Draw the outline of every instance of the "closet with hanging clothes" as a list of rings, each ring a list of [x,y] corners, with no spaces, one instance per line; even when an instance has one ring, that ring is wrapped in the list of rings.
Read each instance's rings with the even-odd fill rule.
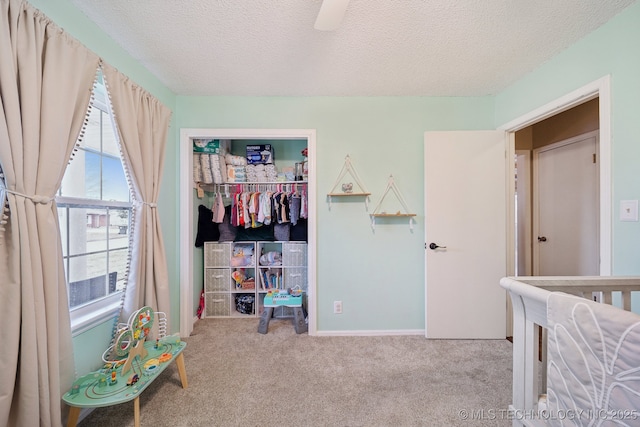
[[[193,140],[195,203],[198,203],[195,246],[202,249],[203,269],[203,287],[199,317],[243,317],[260,316],[264,309],[264,298],[267,293],[303,292],[303,301],[306,302],[307,284],[307,244],[308,188],[306,162],[306,140],[293,141],[263,140],[209,140],[201,138]],[[279,307],[274,314],[280,318],[294,315],[290,307]]]

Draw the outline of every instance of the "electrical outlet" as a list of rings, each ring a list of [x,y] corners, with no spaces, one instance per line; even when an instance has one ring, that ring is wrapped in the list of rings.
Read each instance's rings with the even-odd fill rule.
[[[638,200],[620,200],[620,221],[629,221],[638,222]]]
[[[342,314],[342,301],[334,301],[333,306],[334,315],[335,314]]]

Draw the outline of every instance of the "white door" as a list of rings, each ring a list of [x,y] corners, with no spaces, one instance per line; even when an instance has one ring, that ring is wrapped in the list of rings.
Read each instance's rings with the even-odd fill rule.
[[[425,165],[425,224],[426,246],[425,330],[427,338],[466,339],[475,338],[504,339],[506,335],[506,293],[499,285],[499,280],[506,275],[506,211],[507,189],[506,160],[506,134],[501,131],[460,131],[456,132],[426,132],[424,145]],[[430,244],[441,246],[431,250]]]
[[[545,276],[574,276],[599,275],[599,213],[598,168],[596,154],[598,150],[597,132],[594,132],[538,149],[534,150],[534,234],[533,238],[534,274]]]

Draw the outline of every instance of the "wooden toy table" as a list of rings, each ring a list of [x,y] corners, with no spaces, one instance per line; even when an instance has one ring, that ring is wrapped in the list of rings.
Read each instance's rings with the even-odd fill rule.
[[[122,375],[122,365],[116,369],[116,383],[111,385],[111,371],[107,369],[99,370],[82,377],[75,382],[73,389],[63,395],[63,401],[70,406],[67,427],[76,427],[81,408],[106,407],[134,400],[134,427],[140,427],[140,411],[139,396],[158,376],[167,366],[175,360],[177,365],[181,382],[183,389],[188,387],[184,358],[182,352],[186,346],[186,342],[178,341],[173,343],[169,342],[160,342],[157,349],[155,348],[156,342],[147,342],[143,344],[148,353],[145,358],[135,357],[128,372]],[[171,355],[169,359],[157,364],[148,362],[153,359],[160,359],[163,354]],[[130,385],[126,384],[133,375],[138,375],[138,381]]]

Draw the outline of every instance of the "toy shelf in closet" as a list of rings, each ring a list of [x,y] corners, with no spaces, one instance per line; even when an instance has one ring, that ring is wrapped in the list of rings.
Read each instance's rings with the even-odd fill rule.
[[[276,289],[300,289],[303,293],[303,301],[306,297],[307,287],[307,242],[283,241],[264,241],[244,242],[204,242],[204,284],[205,300],[204,317],[258,317],[264,309],[264,298],[268,291]],[[246,310],[246,306],[240,305],[243,311],[239,311],[237,298],[253,297],[254,302],[251,310]],[[293,311],[288,307],[280,307],[275,315],[279,317],[293,316]]]

